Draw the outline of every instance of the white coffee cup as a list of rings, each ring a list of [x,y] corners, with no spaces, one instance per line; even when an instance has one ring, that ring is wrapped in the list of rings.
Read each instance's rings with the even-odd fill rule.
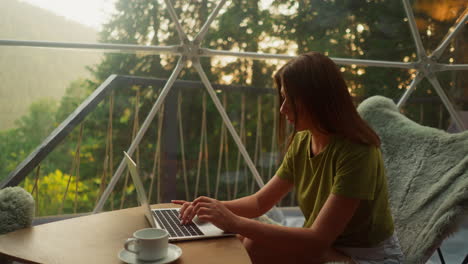
[[[169,235],[167,231],[163,229],[153,228],[145,228],[137,231],[133,233],[133,238],[129,238],[125,243],[125,249],[128,251],[136,254],[139,260],[148,261],[152,261],[156,260],[161,259],[167,256],[168,246],[168,239]],[[129,246],[133,244],[133,247]]]

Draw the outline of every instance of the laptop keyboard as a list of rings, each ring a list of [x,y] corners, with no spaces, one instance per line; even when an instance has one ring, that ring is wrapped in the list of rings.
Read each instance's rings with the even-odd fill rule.
[[[184,237],[197,236],[204,235],[202,231],[192,222],[181,226],[178,214],[178,210],[174,209],[163,209],[161,210],[152,210],[154,215],[163,229],[167,230],[170,238],[180,237]]]

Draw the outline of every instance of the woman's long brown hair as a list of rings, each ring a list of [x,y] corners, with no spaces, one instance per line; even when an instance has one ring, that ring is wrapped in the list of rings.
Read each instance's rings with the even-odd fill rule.
[[[278,92],[279,104],[278,112],[284,100],[281,94],[281,88],[284,84],[284,91],[290,103],[290,107],[294,115],[294,121],[297,125],[297,106],[300,104],[304,109],[305,114],[308,114],[314,122],[315,129],[324,134],[337,134],[357,143],[372,145],[380,148],[380,140],[377,134],[373,130],[359,115],[354,105],[346,84],[336,64],[328,57],[319,53],[313,52],[300,55],[291,60],[282,67],[275,73],[274,78]],[[280,114],[278,130],[278,138],[280,145],[283,145],[285,138],[285,118]],[[295,129],[289,139],[289,145],[296,132]]]

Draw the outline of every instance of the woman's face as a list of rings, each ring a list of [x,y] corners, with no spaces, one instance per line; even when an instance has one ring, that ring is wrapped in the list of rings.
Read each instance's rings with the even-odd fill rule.
[[[280,113],[284,115],[290,124],[295,125],[295,129],[298,131],[301,131],[310,129],[310,125],[311,121],[310,120],[306,114],[305,115],[303,109],[301,106],[300,102],[296,102],[296,109],[297,117],[295,116],[292,105],[286,95],[286,93],[284,89],[284,85],[282,85],[281,89],[281,93],[283,100],[283,102],[280,108]]]
[[[283,99],[283,102],[280,108],[280,113],[284,115],[286,115],[285,116],[289,123],[294,124],[294,112],[292,111],[292,107],[287,97],[286,96],[284,89],[284,84],[281,88],[281,95]]]

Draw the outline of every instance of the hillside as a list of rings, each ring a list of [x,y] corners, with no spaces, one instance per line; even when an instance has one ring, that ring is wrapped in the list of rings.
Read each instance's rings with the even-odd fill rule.
[[[64,93],[71,81],[90,76],[85,67],[98,63],[101,56],[100,52],[37,48],[0,46],[0,131],[14,127],[14,121],[26,112],[30,103],[40,98],[50,97],[58,100]],[[36,40],[45,41],[76,42],[97,42],[97,31],[93,29],[72,21],[48,11],[17,0],[1,0],[0,7],[0,39]]]

